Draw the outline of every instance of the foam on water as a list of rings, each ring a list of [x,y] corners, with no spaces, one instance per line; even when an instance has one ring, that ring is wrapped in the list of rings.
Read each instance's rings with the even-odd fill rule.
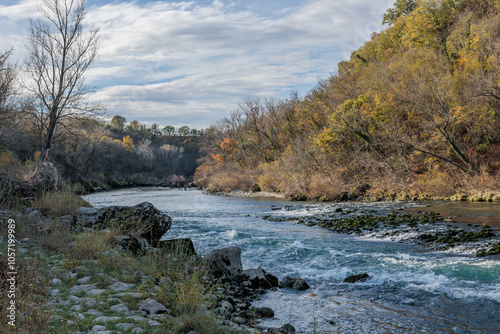
[[[404,241],[415,235],[411,230],[389,239],[376,232],[366,236],[341,235],[316,227],[311,227],[288,221],[270,222],[260,219],[266,215],[293,217],[335,215],[334,210],[339,207],[345,210],[375,210],[385,212],[416,205],[411,203],[303,203],[297,203],[211,196],[195,191],[133,189],[87,196],[84,198],[95,206],[114,205],[132,205],[148,201],[171,216],[174,222],[167,238],[191,237],[199,254],[207,254],[211,249],[234,245],[241,247],[244,269],[261,267],[281,278],[285,276],[301,276],[313,287],[305,292],[295,292],[283,289],[268,292],[254,306],[269,306],[275,310],[275,317],[264,321],[261,326],[278,327],[291,321],[298,333],[311,333],[315,327],[317,332],[368,333],[421,333],[449,333],[452,329],[456,332],[489,333],[500,332],[500,324],[491,322],[491,318],[499,317],[497,311],[500,307],[500,263],[499,256],[479,259],[472,256],[471,244],[451,252],[436,251]],[[353,284],[343,283],[345,276],[367,272],[372,278],[365,282]],[[429,229],[440,230],[442,226],[429,226]]]
[[[223,233],[222,234],[223,238],[232,239],[234,239],[238,237],[238,232],[234,229],[230,230],[232,231],[227,231]]]

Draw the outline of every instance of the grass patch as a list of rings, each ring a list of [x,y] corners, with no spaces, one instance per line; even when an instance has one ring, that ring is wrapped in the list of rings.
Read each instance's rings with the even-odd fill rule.
[[[91,205],[80,197],[72,193],[68,192],[63,192],[52,191],[48,192],[45,192],[34,198],[32,204],[35,209],[44,214],[50,215],[54,217],[58,217],[66,215],[72,215],[76,214],[77,209],[81,207],[91,207]]]

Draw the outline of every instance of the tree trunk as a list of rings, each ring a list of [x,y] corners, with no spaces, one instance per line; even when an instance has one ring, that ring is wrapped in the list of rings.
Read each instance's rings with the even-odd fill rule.
[[[42,162],[46,160],[48,160],[49,154],[50,149],[52,145],[52,140],[55,129],[57,122],[57,112],[58,108],[57,106],[53,106],[50,113],[49,118],[49,124],[47,132],[47,134],[44,147],[41,155],[40,156],[39,161]]]

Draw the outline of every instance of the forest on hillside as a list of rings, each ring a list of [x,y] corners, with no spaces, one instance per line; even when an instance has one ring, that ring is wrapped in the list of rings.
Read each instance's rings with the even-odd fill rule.
[[[379,33],[373,33],[370,40],[351,54],[350,59],[339,63],[336,73],[321,82],[304,97],[292,93],[288,99],[247,99],[227,118],[208,129],[202,139],[202,147],[205,157],[195,176],[196,183],[212,191],[229,191],[234,189],[281,192],[299,199],[307,197],[324,200],[344,199],[364,195],[380,198],[414,199],[459,194],[457,198],[476,192],[484,193],[500,191],[500,2],[496,0],[399,0],[384,14],[383,21],[389,27]]]
[[[187,184],[194,174],[199,156],[199,147],[198,142],[202,132],[185,126],[178,129],[172,126],[159,127],[156,123],[149,127],[137,121],[126,122],[123,116],[115,116],[109,121],[96,117],[75,117],[64,119],[55,134],[49,162],[53,163],[71,188],[78,193],[92,192],[95,188],[107,189],[111,187],[150,185],[162,185],[183,186]],[[16,108],[4,108],[0,116],[0,176],[8,177],[15,181],[29,181],[37,167],[44,141],[44,122],[39,118],[39,114],[29,110]]]

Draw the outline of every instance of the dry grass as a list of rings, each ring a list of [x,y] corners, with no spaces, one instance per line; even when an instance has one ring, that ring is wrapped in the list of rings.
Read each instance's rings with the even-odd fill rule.
[[[45,214],[49,214],[52,216],[57,217],[65,215],[74,215],[79,207],[90,207],[91,205],[80,197],[72,193],[68,192],[63,192],[51,191],[49,192],[45,192],[38,196],[33,200],[33,207],[37,210]]]
[[[245,172],[243,174],[239,174],[236,172],[226,171],[218,171],[208,178],[201,180],[197,183],[205,188],[209,191],[213,192],[218,191],[228,192],[237,189],[246,191],[250,190],[255,183],[254,179],[249,173]]]
[[[309,198],[313,198],[325,200],[329,200],[334,198],[343,192],[347,191],[349,187],[336,178],[330,178],[324,175],[318,174],[312,176],[306,195]]]
[[[0,332],[5,333],[48,333],[51,316],[49,310],[45,305],[49,298],[48,287],[49,287],[47,265],[39,258],[25,258],[21,256],[17,256],[16,261],[18,266],[16,280],[16,287],[17,287],[15,300],[16,312],[15,329],[6,323],[7,310],[10,300],[7,295],[7,280],[8,264],[5,256],[0,258],[0,282],[1,287],[0,310]]]
[[[74,240],[68,250],[67,255],[72,258],[79,260],[84,260],[102,258],[113,249],[113,244],[117,235],[115,232],[107,232],[95,231],[93,232],[75,235],[73,237]]]

